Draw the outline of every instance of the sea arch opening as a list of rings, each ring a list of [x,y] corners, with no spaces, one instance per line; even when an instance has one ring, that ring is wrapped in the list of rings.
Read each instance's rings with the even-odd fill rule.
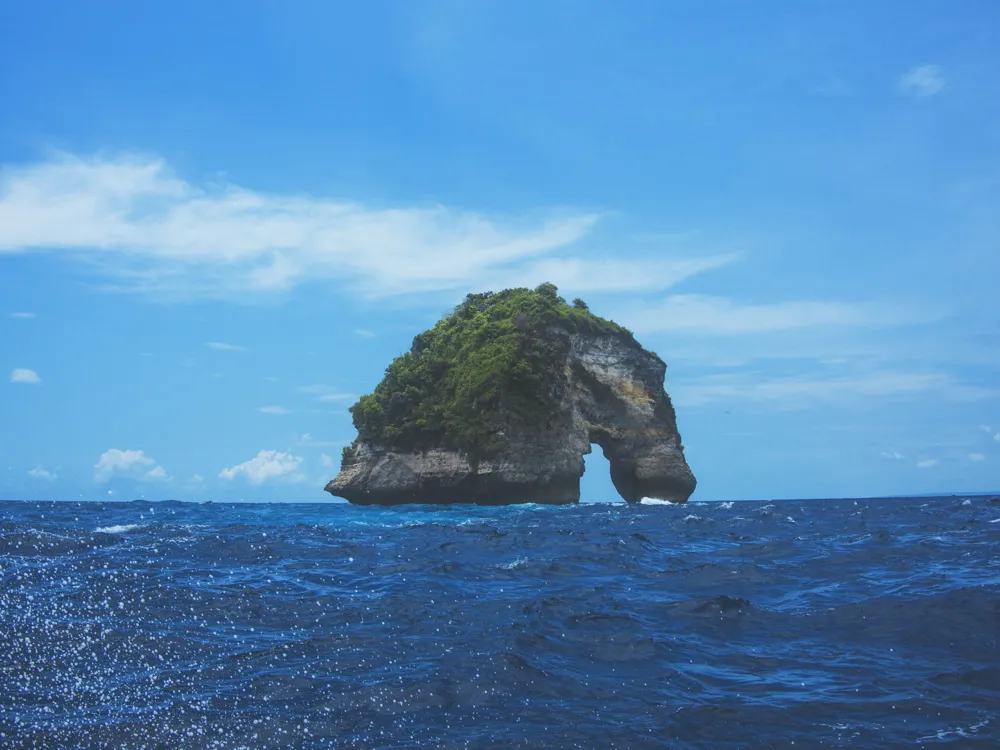
[[[580,481],[580,500],[581,504],[618,503],[626,503],[612,481],[611,464],[601,445],[594,440],[590,445],[590,451],[583,456],[584,464],[584,471]]]

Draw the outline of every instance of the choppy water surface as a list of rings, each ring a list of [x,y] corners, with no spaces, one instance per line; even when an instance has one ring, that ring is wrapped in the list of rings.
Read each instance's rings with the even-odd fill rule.
[[[336,505],[202,505],[175,503],[0,503],[0,747],[249,748],[283,745],[306,747],[670,747],[999,747],[1000,729],[1000,505],[982,497],[907,500],[698,503],[682,506],[476,507],[376,509]]]

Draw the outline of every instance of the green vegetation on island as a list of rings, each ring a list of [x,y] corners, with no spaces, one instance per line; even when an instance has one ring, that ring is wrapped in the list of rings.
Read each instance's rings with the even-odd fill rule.
[[[460,450],[473,460],[488,457],[504,444],[496,429],[502,425],[530,426],[547,420],[557,407],[557,388],[568,350],[568,337],[553,335],[556,328],[571,333],[620,336],[634,342],[632,333],[618,324],[594,315],[580,298],[568,304],[553,284],[545,283],[532,290],[525,287],[470,295],[435,326],[414,338],[411,350],[393,360],[375,391],[363,397],[350,409],[360,440],[399,450],[421,451],[433,448]]]

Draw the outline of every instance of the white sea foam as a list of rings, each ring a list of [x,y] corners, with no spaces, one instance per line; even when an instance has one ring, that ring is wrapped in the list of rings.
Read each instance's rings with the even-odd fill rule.
[[[969,499],[965,499],[962,503],[963,506],[968,506],[972,504],[972,501]]]
[[[675,504],[670,501],[656,498],[644,497],[640,500],[640,504],[647,505],[672,505]]]
[[[720,507],[724,509],[730,509],[734,506],[734,502],[732,501],[728,501],[720,503]]]
[[[1000,518],[999,518],[989,521],[989,523],[996,523],[1000,522]]]
[[[99,527],[95,529],[95,532],[100,533],[106,533],[115,534],[124,533],[141,527],[137,524],[125,524],[123,525],[115,525],[104,527]]]
[[[964,728],[960,727],[938,730],[934,735],[930,735],[918,738],[918,742],[932,741],[936,739],[941,740],[957,737],[967,738],[978,733],[978,731],[989,724],[989,719],[984,719],[979,722]]]
[[[512,562],[500,565],[501,569],[511,570],[523,567],[529,563],[527,559],[522,557],[518,557]]]

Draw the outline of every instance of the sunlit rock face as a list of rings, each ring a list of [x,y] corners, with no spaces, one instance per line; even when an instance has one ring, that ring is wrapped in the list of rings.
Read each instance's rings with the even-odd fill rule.
[[[502,438],[503,447],[492,456],[475,460],[459,450],[432,447],[418,451],[402,451],[359,438],[344,455],[340,474],[326,486],[326,491],[357,504],[399,505],[404,503],[505,505],[519,503],[567,504],[579,502],[585,454],[590,452],[592,443],[599,445],[610,462],[612,483],[629,504],[649,497],[683,504],[697,487],[695,478],[686,462],[673,408],[664,388],[666,363],[628,336],[571,332],[553,326],[542,333],[557,340],[565,358],[544,385],[551,408],[526,425],[505,419],[502,411],[482,415],[489,429]]]

